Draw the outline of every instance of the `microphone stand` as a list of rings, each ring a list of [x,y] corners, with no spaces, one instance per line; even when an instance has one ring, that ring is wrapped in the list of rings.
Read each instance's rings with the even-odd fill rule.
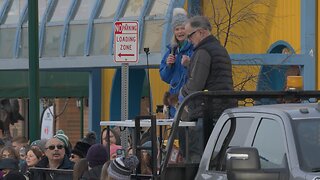
[[[150,53],[150,49],[148,48],[144,48],[144,52],[146,53],[147,69],[147,73],[146,71],[147,75],[148,89],[149,106],[149,114],[151,115],[153,114],[152,110],[151,99],[151,87],[150,82],[149,67],[149,62],[148,57]]]

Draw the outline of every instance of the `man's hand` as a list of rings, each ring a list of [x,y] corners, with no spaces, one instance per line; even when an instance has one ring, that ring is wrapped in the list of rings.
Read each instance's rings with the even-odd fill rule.
[[[188,67],[190,63],[190,59],[189,56],[185,55],[182,56],[181,64],[186,67]]]

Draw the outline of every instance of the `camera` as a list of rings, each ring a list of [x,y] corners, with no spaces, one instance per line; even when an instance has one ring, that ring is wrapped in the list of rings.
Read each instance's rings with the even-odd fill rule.
[[[116,151],[117,157],[125,157],[125,150],[123,149],[117,149]]]

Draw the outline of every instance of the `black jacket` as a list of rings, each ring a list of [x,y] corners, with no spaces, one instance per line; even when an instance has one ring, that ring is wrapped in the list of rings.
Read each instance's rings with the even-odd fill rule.
[[[58,169],[56,169],[52,170],[48,168],[49,162],[48,158],[46,157],[45,157],[41,160],[39,162],[36,166],[36,168],[44,168],[48,169],[46,171],[39,169],[34,170],[30,170],[30,179],[37,180],[67,180],[72,179],[72,171],[67,172],[61,170],[72,170],[74,165],[73,162],[70,161],[66,155],[65,155],[63,160]],[[60,169],[61,171],[58,170]]]
[[[227,51],[214,36],[210,35],[201,41],[194,49],[194,53],[191,58],[190,65],[188,71],[188,79],[186,84],[182,87],[181,91],[181,95],[184,97],[195,92],[200,91],[206,90],[211,91],[220,91],[222,90],[233,91],[233,87],[232,70],[231,60]],[[235,106],[234,100],[216,99],[211,101],[213,106],[214,110],[211,115],[217,118],[221,114],[224,109]],[[204,116],[200,112],[202,102],[196,102],[202,100],[196,100],[189,104],[189,120],[190,120]],[[206,104],[204,108],[208,108],[208,104]]]
[[[85,172],[84,173],[80,180],[100,180],[101,173],[103,165],[99,165],[97,166],[96,166],[89,170]]]

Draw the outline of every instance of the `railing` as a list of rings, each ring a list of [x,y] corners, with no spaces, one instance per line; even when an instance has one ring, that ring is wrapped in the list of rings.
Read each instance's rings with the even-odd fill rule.
[[[71,180],[73,176],[73,170],[58,169],[40,168],[29,168],[30,175],[29,178],[31,180]]]

